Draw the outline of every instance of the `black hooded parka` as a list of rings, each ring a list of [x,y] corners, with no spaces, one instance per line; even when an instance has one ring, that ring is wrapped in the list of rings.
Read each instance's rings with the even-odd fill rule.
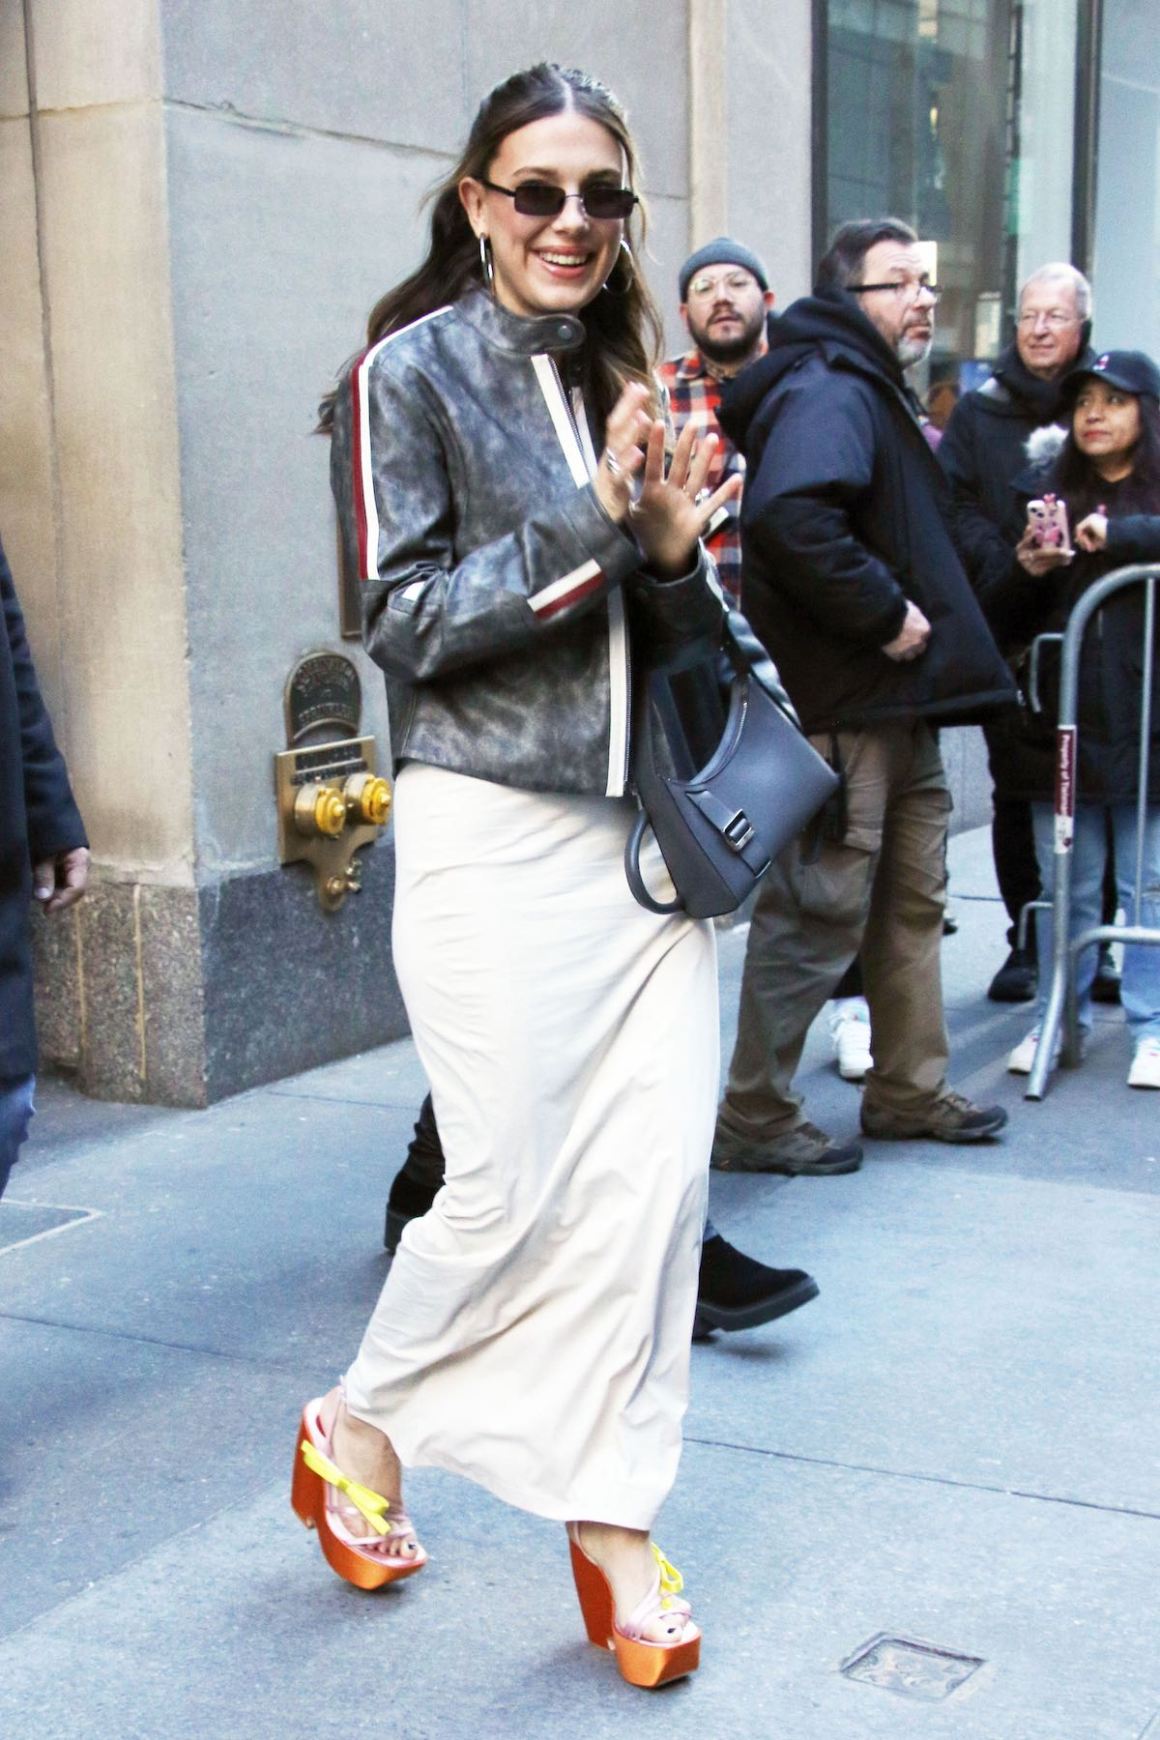
[[[949,530],[947,484],[919,424],[913,399],[893,352],[847,291],[824,291],[796,302],[769,328],[769,352],[737,377],[725,395],[720,422],[747,457],[747,481],[742,507],[742,609],[774,659],[807,731],[817,733],[921,716],[945,724],[972,722],[1014,699],[1013,684],[973,594]],[[918,660],[897,662],[881,650],[901,629],[908,599],[931,621],[931,640]]]

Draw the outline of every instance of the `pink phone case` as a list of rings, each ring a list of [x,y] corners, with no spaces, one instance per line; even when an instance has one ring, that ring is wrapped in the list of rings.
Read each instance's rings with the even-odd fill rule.
[[[1027,511],[1033,543],[1038,547],[1058,550],[1071,554],[1071,546],[1066,507],[1064,502],[1052,494],[1046,494],[1044,498],[1030,500]]]

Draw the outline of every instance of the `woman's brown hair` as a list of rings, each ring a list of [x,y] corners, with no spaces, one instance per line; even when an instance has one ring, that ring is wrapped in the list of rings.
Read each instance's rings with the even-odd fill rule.
[[[506,136],[543,117],[573,110],[602,124],[624,151],[629,186],[635,186],[638,164],[626,119],[617,99],[601,82],[580,71],[544,61],[503,81],[488,94],[478,111],[460,160],[431,194],[432,211],[428,252],[417,270],[381,298],[369,315],[367,346],[455,300],[484,281],[480,249],[459,196],[459,182],[466,177],[484,179]],[[594,409],[602,425],[624,385],[637,380],[654,392],[653,370],[661,352],[662,326],[658,309],[627,248],[622,247],[603,290],[578,314],[588,333],[582,365]],[[643,251],[647,218],[641,203],[625,226],[634,252]],[[327,431],[333,422],[333,393],[320,405],[320,431]]]

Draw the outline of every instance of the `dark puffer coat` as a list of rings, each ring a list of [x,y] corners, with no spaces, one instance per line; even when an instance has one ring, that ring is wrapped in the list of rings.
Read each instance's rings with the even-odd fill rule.
[[[984,600],[992,585],[1008,579],[1012,550],[1023,533],[1023,508],[1011,485],[1026,468],[1025,443],[1036,430],[1051,424],[1061,415],[1061,381],[1044,381],[1027,371],[1013,343],[1004,353],[987,383],[961,398],[950,417],[937,454],[951,488],[953,528],[971,580],[980,598]],[[1094,360],[1094,353],[1084,346],[1073,368]]]
[[[31,865],[88,843],[40,694],[9,567],[0,546],[0,600],[3,612],[3,630],[0,634],[0,1079],[26,1076],[34,1070],[36,1058],[30,954]]]
[[[769,328],[769,353],[738,376],[725,395],[720,422],[748,458],[743,512],[742,609],[772,656],[807,730],[817,732],[921,716],[943,723],[970,722],[1013,700],[1013,684],[971,589],[948,528],[947,485],[915,414],[915,405],[894,354],[848,293],[835,290],[799,300]],[[901,630],[908,598],[924,612],[933,627],[927,650],[913,662],[896,662],[881,650]]]
[[[1144,643],[1144,588],[1136,585],[1108,602],[1088,626],[1081,658],[1077,699],[1079,801],[1094,804],[1133,802],[1137,796]],[[1160,516],[1122,511],[1124,485],[1104,484],[1100,493],[1109,515],[1107,548],[1095,554],[1078,553],[1069,567],[1036,579],[1015,563],[988,594],[987,610],[1000,644],[1012,652],[1027,647],[1037,634],[1064,631],[1073,606],[1094,583],[1119,567],[1142,562],[1160,562]],[[1011,715],[1004,758],[1003,793],[1040,802],[1054,801],[1055,727],[1058,716],[1060,660],[1058,643],[1050,643],[1041,650],[1039,689],[1043,712],[1033,714],[1023,696],[1018,712]],[[1160,802],[1160,639],[1157,635],[1154,667],[1149,797]],[[1021,526],[1026,522],[1026,501],[1052,487],[1051,474],[1024,470],[1016,485]]]

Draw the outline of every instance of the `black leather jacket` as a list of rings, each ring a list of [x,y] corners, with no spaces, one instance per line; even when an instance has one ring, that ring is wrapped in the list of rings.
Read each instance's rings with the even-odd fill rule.
[[[720,636],[722,607],[711,560],[701,552],[689,576],[664,583],[648,575],[632,531],[607,517],[590,482],[600,436],[590,434],[579,392],[566,390],[561,365],[584,342],[584,327],[571,315],[520,318],[476,291],[379,342],[357,361],[339,391],[334,426],[332,480],[348,554],[364,581],[364,643],[386,673],[394,765],[410,758],[525,789],[620,795],[628,788],[631,668],[672,663]]]

